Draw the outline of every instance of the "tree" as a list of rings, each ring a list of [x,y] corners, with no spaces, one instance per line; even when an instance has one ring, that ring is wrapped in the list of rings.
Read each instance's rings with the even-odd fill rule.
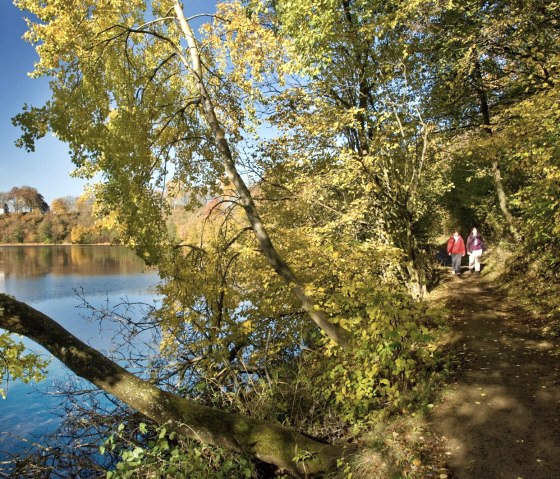
[[[19,188],[17,187],[13,187],[7,194],[7,198],[12,211],[16,213],[21,212],[23,206],[21,198],[19,196]]]
[[[70,206],[66,200],[67,199],[61,198],[57,198],[52,201],[50,209],[53,213],[57,215],[60,214],[67,214],[70,210]]]
[[[22,144],[32,150],[35,140],[51,130],[68,143],[79,172],[88,178],[100,174],[104,181],[94,189],[99,214],[123,229],[123,238],[149,263],[157,265],[168,293],[158,320],[165,337],[161,353],[177,354],[180,387],[190,389],[179,373],[194,369],[200,378],[197,387],[219,380],[222,405],[229,388],[249,396],[262,383],[277,396],[285,377],[294,378],[291,368],[299,360],[303,370],[316,372],[324,391],[315,384],[314,394],[349,418],[363,418],[379,403],[398,400],[401,392],[411,387],[432,356],[425,311],[401,294],[402,278],[411,280],[420,296],[424,280],[413,271],[423,269],[414,240],[419,217],[426,217],[427,198],[416,193],[428,148],[428,128],[417,111],[387,97],[368,100],[374,89],[374,68],[368,71],[367,86],[353,76],[354,66],[368,67],[373,49],[360,39],[359,24],[360,4],[352,14],[352,37],[345,43],[334,43],[334,62],[342,58],[347,63],[331,75],[323,68],[324,77],[304,90],[297,85],[308,80],[309,65],[291,60],[291,41],[279,35],[274,9],[246,8],[236,2],[220,6],[213,24],[206,27],[204,42],[196,38],[178,0],[147,3],[83,1],[80,6],[31,0],[17,0],[17,5],[35,14],[38,23],[32,23],[26,38],[39,44],[40,59],[34,74],[52,76],[52,99],[43,108],[28,108],[14,121],[23,128]],[[168,232],[169,205],[164,196],[170,180],[174,180],[194,198],[215,195],[207,210],[223,215],[223,221],[203,219],[201,239],[179,243]],[[262,108],[272,124],[295,121],[288,104],[302,91],[306,100],[319,91],[319,101],[297,111],[304,119],[293,126],[301,141],[280,149],[290,132],[285,130],[276,143],[263,142],[258,133]],[[295,461],[297,441],[289,441],[288,466],[281,443],[265,459],[296,472],[319,472],[331,466],[330,457],[312,469]],[[286,212],[274,206],[278,190],[268,196],[268,178],[295,190]],[[317,215],[305,198],[316,198],[313,179],[317,177],[334,202]],[[151,405],[133,404],[159,422],[174,412],[154,398]],[[318,104],[322,115],[342,115],[332,139],[327,122],[307,122]],[[307,146],[301,154],[292,156],[299,146],[316,136],[321,148],[316,158]],[[232,448],[227,432],[220,428],[212,434],[215,442]],[[263,175],[264,183],[249,187],[245,180],[249,171]],[[336,90],[345,93],[358,85],[359,96],[339,99]],[[386,87],[396,81],[403,87],[406,75],[385,78]],[[203,424],[182,420],[206,437]],[[349,389],[352,400],[345,406],[342,389]],[[290,72],[299,77],[295,85],[287,83]],[[89,377],[106,388],[107,378]],[[377,217],[392,224],[377,228]],[[208,394],[198,393],[206,401],[219,401]],[[103,359],[91,352],[93,358],[110,369]],[[375,110],[383,103],[387,110],[381,115]],[[340,242],[332,240],[337,231],[342,231]],[[336,148],[341,137],[345,140],[344,148]],[[270,367],[280,379],[270,379]],[[150,407],[165,415],[153,416]],[[356,48],[345,57],[345,47]],[[317,222],[301,226],[310,217]],[[336,16],[347,12],[332,8]],[[342,218],[333,214],[341,206]],[[55,338],[45,337],[46,347]],[[123,399],[133,401],[114,388]],[[335,188],[326,188],[331,179]]]
[[[15,212],[30,212],[36,210],[44,214],[49,208],[42,195],[34,188],[27,186],[23,186],[21,187],[13,187],[6,196],[7,201],[11,205],[11,209]]]
[[[51,218],[44,218],[42,222],[38,225],[37,232],[39,237],[39,241],[48,243],[55,242],[53,236],[53,226]]]
[[[414,32],[412,21],[415,6],[398,6],[372,0],[329,2],[321,9],[315,8],[314,2],[303,2],[296,8],[289,2],[273,2],[278,13],[281,32],[293,38],[299,54],[297,58],[312,75],[312,80],[297,90],[283,92],[279,104],[286,109],[278,117],[278,128],[302,141],[290,150],[290,155],[312,157],[322,150],[323,168],[315,173],[323,187],[335,194],[328,195],[327,205],[361,220],[360,237],[383,244],[395,252],[393,266],[414,297],[420,298],[427,292],[427,278],[431,267],[428,252],[434,216],[430,209],[448,189],[444,179],[447,164],[433,153],[431,134],[432,127],[422,113],[422,71],[416,68],[415,57],[409,54],[413,44]],[[323,114],[323,123],[317,119],[317,111]],[[308,30],[299,28],[303,23],[311,26]],[[316,140],[320,135],[324,138],[322,145]]]
[[[172,395],[133,375],[76,338],[50,318],[4,294],[0,294],[0,327],[12,333],[24,335],[42,345],[78,375],[125,402],[159,424],[165,424],[182,435],[240,452],[249,452],[256,457],[286,470],[297,476],[307,476],[333,469],[344,452],[343,448],[320,443],[283,427],[237,414],[229,413],[203,406],[193,401]],[[295,460],[298,451],[306,451],[306,460]],[[33,368],[30,372],[24,371],[27,375],[35,373]]]
[[[32,132],[28,122],[35,124],[39,111],[47,116],[50,126],[71,146],[76,164],[88,175],[99,169],[104,170],[108,179],[99,195],[100,199],[120,210],[130,235],[146,257],[160,255],[153,246],[165,240],[159,194],[154,188],[165,180],[167,162],[175,162],[186,176],[191,177],[203,173],[214,186],[220,177],[215,174],[225,173],[234,187],[263,254],[277,273],[289,284],[311,318],[336,343],[348,345],[351,333],[329,319],[313,299],[306,294],[304,286],[275,248],[258,213],[252,196],[235,165],[233,145],[239,132],[237,126],[226,132],[221,125],[231,122],[218,118],[215,101],[223,98],[222,84],[213,85],[212,73],[203,68],[201,52],[179,2],[164,2],[176,15],[144,23],[145,2],[137,2],[130,18],[137,27],[118,24],[118,18],[123,14],[117,6],[101,10],[93,3],[90,8],[97,13],[88,17],[86,29],[75,32],[75,11],[54,12],[51,7],[24,0],[16,3],[22,8],[27,8],[46,23],[45,28],[32,28],[28,36],[56,46],[59,53],[45,53],[37,66],[36,74],[52,74],[56,79],[53,89],[53,100],[48,109],[37,110],[21,115],[17,121],[28,132]],[[264,34],[271,46],[277,39],[255,21],[242,15],[238,5],[222,12],[230,23],[241,19],[236,35],[254,36],[253,28]],[[187,161],[191,154],[202,155],[207,154],[207,145],[201,143],[196,130],[209,132],[212,138],[211,144],[220,159],[207,162],[200,172],[200,163]],[[98,55],[107,63],[117,62],[119,68],[107,78],[96,65],[102,65],[93,58]],[[77,35],[75,44],[66,43],[60,30],[62,18],[69,20],[69,33]],[[67,65],[62,58],[71,51],[77,54],[77,45],[82,45],[89,53],[78,56]],[[162,109],[153,103],[163,99],[159,87],[176,100]],[[142,212],[144,217],[140,223],[133,224],[131,207]],[[266,64],[260,51],[252,60],[258,68],[265,68]],[[129,97],[130,88],[136,90],[135,82],[141,82],[141,94],[135,98]],[[163,71],[170,68],[177,84],[169,85]],[[69,124],[63,125],[55,119],[69,114],[75,110]],[[156,231],[145,234],[146,217],[154,218],[146,223],[154,225]],[[180,45],[181,38],[187,40],[189,57],[185,56]],[[142,47],[131,50],[131,39],[140,40]],[[131,122],[138,125],[134,132],[125,132]],[[145,55],[154,55],[155,65],[145,61]],[[134,166],[129,161],[130,153],[137,156]],[[161,6],[153,14],[165,14]],[[105,133],[107,125],[112,132],[110,136]],[[109,92],[116,97],[109,102]],[[91,82],[98,83],[93,92]],[[154,131],[153,123],[160,124]],[[75,74],[80,71],[78,83]],[[100,107],[104,114],[98,115]]]
[[[2,208],[4,214],[9,213],[10,209],[8,205],[8,203],[10,200],[10,196],[8,192],[0,192],[0,208]]]
[[[229,74],[228,82],[216,81],[211,53],[196,40],[178,1],[167,1],[152,5],[155,19],[145,20],[146,2],[100,4],[96,1],[85,2],[79,10],[68,4],[58,5],[30,0],[20,0],[17,5],[34,13],[42,24],[32,25],[27,38],[40,42],[40,59],[35,73],[52,75],[53,98],[46,107],[26,111],[15,120],[25,129],[23,139],[31,149],[33,139],[51,129],[70,145],[74,160],[82,174],[90,176],[101,170],[107,181],[95,191],[100,207],[114,215],[124,228],[126,238],[148,262],[158,264],[163,270],[176,258],[175,245],[167,235],[166,218],[169,210],[162,199],[169,164],[173,163],[179,176],[195,196],[202,180],[206,183],[204,193],[217,190],[222,183],[229,181],[236,191],[234,200],[242,207],[262,254],[299,300],[313,321],[334,341],[346,346],[350,346],[350,332],[332,320],[307,292],[305,286],[278,252],[260,217],[253,197],[237,168],[235,158],[240,137],[239,124],[250,107],[237,104],[235,91],[252,90],[238,72]],[[239,4],[222,7],[221,13],[237,36],[230,45],[238,40],[249,49],[255,50],[252,67],[267,68],[263,52],[274,51],[277,38],[244,13]],[[287,465],[282,438],[277,437],[262,458],[296,472],[300,466]],[[222,445],[234,447],[223,428],[212,433]],[[262,32],[267,40],[262,52],[260,44],[250,44]],[[297,442],[289,441],[289,460],[296,456]],[[331,465],[321,459],[318,470]],[[181,42],[186,40],[189,47],[186,55]],[[155,400],[150,407],[163,408]],[[39,129],[36,121],[45,121]]]
[[[516,241],[520,241],[518,219],[512,211],[509,197],[516,192],[515,178],[509,179],[502,173],[510,171],[509,147],[496,149],[494,135],[511,121],[505,113],[510,105],[538,93],[542,86],[553,82],[557,66],[558,17],[555,2],[512,2],[494,1],[463,4],[436,1],[421,13],[418,24],[424,35],[420,36],[419,49],[430,72],[430,85],[429,90],[431,113],[444,130],[452,129],[460,149],[479,153],[478,167],[492,176],[498,206],[507,228]]]

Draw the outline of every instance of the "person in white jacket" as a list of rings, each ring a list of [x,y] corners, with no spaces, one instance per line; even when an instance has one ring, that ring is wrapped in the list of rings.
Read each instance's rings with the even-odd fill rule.
[[[487,248],[483,238],[478,231],[476,227],[473,227],[471,232],[468,237],[466,245],[467,253],[469,256],[469,270],[472,274],[472,272],[480,273],[481,268],[481,264],[480,262],[483,252],[487,250]]]

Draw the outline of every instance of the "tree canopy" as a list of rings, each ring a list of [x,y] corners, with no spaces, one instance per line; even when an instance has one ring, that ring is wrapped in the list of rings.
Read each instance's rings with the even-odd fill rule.
[[[8,211],[15,212],[25,212],[38,211],[43,213],[49,210],[49,206],[45,201],[43,197],[36,189],[29,186],[23,186],[19,187],[13,187],[9,192],[0,192],[0,203],[5,203],[8,207]]]

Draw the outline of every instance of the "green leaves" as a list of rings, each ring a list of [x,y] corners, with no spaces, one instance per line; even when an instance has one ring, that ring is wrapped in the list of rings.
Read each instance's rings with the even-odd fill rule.
[[[157,427],[149,426],[141,422],[138,427],[138,432],[143,435],[142,446],[136,445],[138,438],[134,441],[125,432],[125,424],[119,425],[118,431],[107,439],[99,449],[101,454],[109,453],[119,456],[119,461],[114,469],[107,472],[107,479],[126,479],[146,475],[156,478],[179,477],[187,477],[195,479],[204,479],[210,477],[220,479],[257,477],[252,464],[244,457],[216,448],[199,444],[193,441],[180,438],[173,433],[169,434],[165,427]]]
[[[405,295],[377,291],[368,293],[367,313],[363,312],[360,323],[353,326],[362,331],[359,348],[352,353],[335,350],[331,350],[333,365],[328,374],[327,384],[332,384],[331,396],[346,419],[353,421],[362,420],[378,408],[388,406],[405,406],[407,399],[403,395],[429,376],[429,371],[438,368],[438,360],[436,354],[435,336],[429,326],[434,319],[434,313],[421,303],[415,302]],[[358,298],[365,298],[362,293]]]
[[[16,342],[11,334],[3,333],[0,336],[0,384],[6,384],[5,388],[0,388],[0,397],[5,399],[8,389],[7,385],[9,381],[20,380],[25,383],[32,381],[38,382],[44,378],[46,374],[46,368],[48,361],[41,357],[41,355],[34,353],[25,353],[26,347],[20,342]]]

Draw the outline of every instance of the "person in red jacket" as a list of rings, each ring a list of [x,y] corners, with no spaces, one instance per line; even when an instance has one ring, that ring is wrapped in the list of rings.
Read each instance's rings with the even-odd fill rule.
[[[463,239],[460,235],[458,231],[454,231],[448,241],[447,246],[447,253],[451,256],[453,273],[460,276],[461,274],[461,262],[466,253],[466,249],[465,244]]]

